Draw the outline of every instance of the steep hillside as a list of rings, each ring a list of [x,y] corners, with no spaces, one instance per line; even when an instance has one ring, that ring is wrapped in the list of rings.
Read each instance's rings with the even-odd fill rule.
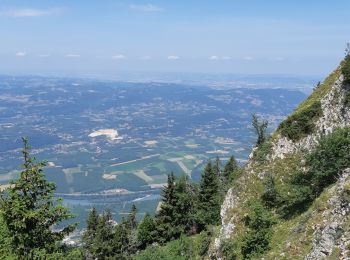
[[[283,122],[267,142],[254,149],[244,172],[228,192],[221,209],[222,226],[219,234],[209,250],[212,257],[222,259],[241,259],[246,258],[261,259],[350,259],[350,129],[350,108],[348,100],[350,96],[350,87],[345,70],[350,62],[350,57],[348,56],[333,73],[315,88],[314,92]]]

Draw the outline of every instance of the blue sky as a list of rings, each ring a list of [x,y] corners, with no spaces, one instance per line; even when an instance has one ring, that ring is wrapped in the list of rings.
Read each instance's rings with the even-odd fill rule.
[[[350,21],[349,17],[350,1],[344,0],[278,0],[204,1],[176,0],[172,1],[80,0],[32,1],[0,0],[0,70],[4,73],[53,73],[57,72],[76,73],[113,73],[124,71],[241,73],[246,74],[282,74],[305,75],[325,75],[338,64],[344,53],[345,43],[350,41]]]

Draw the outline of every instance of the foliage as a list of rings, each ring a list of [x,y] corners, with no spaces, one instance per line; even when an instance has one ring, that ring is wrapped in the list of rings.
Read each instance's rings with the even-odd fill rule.
[[[239,170],[239,166],[234,156],[231,156],[227,162],[224,167],[223,174],[223,178],[224,176],[225,181],[229,181],[233,179],[237,173],[238,168]]]
[[[194,246],[191,242],[191,238],[184,236],[182,236],[178,239],[170,242],[164,246],[151,246],[149,247],[138,255],[135,256],[134,259],[139,260],[155,260],[153,259],[166,260],[171,259],[178,260],[182,260],[193,259],[193,255],[195,255],[194,250]]]
[[[137,248],[136,233],[136,228],[131,225],[133,219],[136,212],[136,207],[132,207],[131,211],[127,220],[124,220],[120,223],[115,225],[112,216],[110,209],[105,210],[102,215],[97,215],[96,209],[92,209],[87,220],[87,229],[84,233],[82,239],[85,251],[85,258],[93,258],[104,259],[109,258],[126,259],[131,255],[135,253]]]
[[[263,120],[260,122],[255,114],[253,114],[252,117],[252,125],[257,136],[256,146],[258,146],[262,144],[266,141],[266,130],[268,126],[268,122],[267,120]]]
[[[207,230],[200,233],[199,246],[198,252],[201,257],[202,255],[202,257],[207,254],[211,241],[212,235],[213,235],[211,231],[209,230]]]
[[[67,259],[72,260],[80,260],[84,259],[83,252],[78,248],[69,248],[65,250],[58,250],[54,252],[50,253],[48,253],[45,249],[35,250],[34,249],[33,255],[33,259],[37,259],[54,260],[63,260]]]
[[[0,215],[0,257],[2,258],[6,256],[9,259],[15,258],[15,257],[11,251],[11,236],[5,224],[1,212]]]
[[[96,227],[95,236],[94,236],[92,241],[88,241],[92,245],[88,253],[95,257],[99,258],[103,258],[114,255],[113,254],[114,248],[113,242],[114,234],[112,222],[112,217],[110,209],[106,209],[101,216],[98,217],[98,222]],[[86,232],[90,232],[89,228]],[[85,240],[82,241],[85,242]]]
[[[158,235],[157,237],[159,243],[163,243],[177,238],[177,234],[176,229],[173,224],[173,220],[175,212],[174,211],[174,205],[176,204],[175,189],[175,177],[173,173],[168,175],[167,186],[163,188],[161,195],[162,199],[161,200],[161,205],[160,209],[157,214],[156,219],[157,231]]]
[[[336,181],[342,170],[346,168],[350,167],[350,128],[345,128],[341,129],[337,129],[331,134],[320,140],[319,144],[316,148],[307,158],[307,163],[309,167],[308,174],[308,178],[313,189],[315,196],[321,193],[324,188]]]
[[[348,183],[344,185],[344,188],[341,194],[341,198],[343,206],[344,205],[346,205],[350,203],[350,183]]]
[[[197,200],[197,194],[198,192],[195,186],[189,183],[186,176],[182,176],[176,181],[175,188],[175,200],[174,211],[173,224],[176,228],[176,237],[178,238],[182,234],[188,234],[195,233],[195,204]]]
[[[244,259],[249,259],[254,258],[269,249],[269,244],[272,234],[272,230],[271,228],[275,221],[273,217],[269,211],[264,207],[260,201],[253,201],[250,206],[253,213],[245,217],[245,225],[247,229],[242,242],[241,253]]]
[[[213,165],[213,171],[219,176],[220,176],[222,171],[221,170],[221,162],[219,157],[217,156]]]
[[[238,258],[237,247],[234,240],[231,240],[230,239],[222,241],[220,248],[221,255],[223,258],[224,259],[230,260],[234,260]]]
[[[290,217],[295,214],[305,211],[316,197],[327,187],[336,181],[338,177],[344,169],[350,167],[350,128],[345,128],[341,129],[338,129],[320,140],[318,145],[306,158],[306,164],[307,168],[306,173],[300,170],[294,173],[292,179],[289,184],[289,193],[280,195],[280,207],[279,212],[285,217]]]
[[[36,162],[35,158],[30,156],[30,149],[27,138],[23,138],[24,148],[22,152],[24,157],[23,170],[20,174],[19,179],[12,181],[11,186],[2,192],[0,202],[2,219],[10,237],[7,241],[12,252],[21,258],[33,258],[34,250],[44,250],[48,253],[54,252],[58,248],[58,244],[64,237],[75,229],[75,224],[72,224],[59,231],[53,231],[54,225],[72,217],[68,209],[63,206],[60,200],[54,199],[55,185],[47,181],[43,173],[43,167],[47,164],[44,162]]]
[[[342,64],[341,71],[344,77],[344,81],[347,83],[349,83],[350,81],[350,60],[349,45],[347,45],[347,49],[345,53],[345,58]]]
[[[157,236],[156,229],[156,228],[153,217],[148,213],[146,213],[143,219],[138,226],[137,233],[137,239],[139,244],[139,248],[144,250],[147,246],[152,244],[155,240],[156,234]]]
[[[271,208],[276,207],[279,199],[279,195],[276,189],[275,181],[272,175],[273,174],[268,173],[265,179],[264,187],[264,191],[261,197],[263,201],[266,206]]]
[[[350,107],[350,91],[348,91],[350,90],[346,91],[344,99],[344,104],[346,107]]]
[[[84,244],[84,248],[89,252],[93,251],[92,250],[93,243],[95,240],[96,235],[97,231],[97,227],[99,219],[99,217],[97,213],[96,208],[92,208],[88,216],[87,223],[87,229],[84,233],[82,239],[82,240]]]
[[[183,234],[192,234],[196,233],[196,225],[195,218],[198,193],[196,186],[188,181],[187,177],[183,176],[177,179],[172,172],[168,177],[168,182],[166,187],[162,190],[161,199],[161,206],[155,217],[154,222],[156,226],[157,233],[153,237],[153,241],[147,240],[147,244],[152,244],[153,242],[157,242],[163,244],[169,241],[177,239]],[[144,245],[145,241],[140,243]],[[145,236],[149,237],[148,235],[144,234]]]
[[[319,118],[322,114],[322,110],[320,101],[316,101],[299,112],[291,115],[284,121],[280,124],[279,129],[282,135],[293,141],[297,141],[313,132],[315,126],[314,124],[315,120]]]
[[[209,161],[205,168],[201,178],[198,199],[198,206],[197,204],[198,210],[196,215],[197,225],[199,231],[203,230],[208,225],[217,225],[220,220],[220,208],[221,206],[219,184],[219,176],[214,172],[213,167],[211,161]]]
[[[267,158],[267,156],[271,153],[272,149],[272,145],[271,142],[267,141],[264,143],[263,143],[256,148],[253,153],[253,157],[255,160],[256,161],[261,163],[266,162]]]

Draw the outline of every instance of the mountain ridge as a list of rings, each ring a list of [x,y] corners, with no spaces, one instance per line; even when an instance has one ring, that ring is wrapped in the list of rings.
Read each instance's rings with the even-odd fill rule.
[[[347,128],[350,124],[350,110],[346,103],[346,98],[350,87],[343,74],[344,60],[336,70],[315,88],[314,92],[287,117],[267,142],[259,147],[254,148],[243,173],[229,190],[221,207],[221,214],[222,224],[219,232],[211,246],[209,253],[212,257],[219,259],[228,259],[225,252],[228,243],[231,251],[240,251],[245,235],[249,230],[245,224],[246,218],[252,214],[250,208],[249,201],[261,197],[266,189],[266,183],[271,177],[282,194],[289,194],[287,183],[293,178],[293,173],[300,171],[307,171],[306,158],[319,144],[321,139],[331,135],[337,129]],[[307,210],[289,219],[278,219],[276,224],[272,226],[273,233],[269,238],[269,244],[265,247],[265,251],[257,256],[270,259],[350,259],[350,220],[349,216],[350,208],[350,203],[346,194],[350,194],[350,170],[348,166],[343,170],[335,184],[324,189]],[[273,215],[278,215],[276,209],[272,209]],[[238,252],[234,258],[243,258]]]

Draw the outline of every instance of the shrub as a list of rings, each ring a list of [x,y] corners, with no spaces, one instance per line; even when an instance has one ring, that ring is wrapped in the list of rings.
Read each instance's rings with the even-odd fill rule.
[[[347,83],[350,83],[350,55],[347,55],[344,60],[342,66],[341,71],[344,77],[344,81]]]
[[[229,240],[223,240],[220,247],[221,255],[223,258],[224,259],[230,260],[234,260],[238,258],[237,253],[237,247],[234,242],[235,241]]]
[[[349,90],[347,91],[346,92],[344,99],[344,104],[346,107],[350,107],[350,91]]]
[[[349,202],[350,204],[350,183],[346,183],[348,184],[344,185],[344,189],[341,194],[341,198],[342,204],[347,205]]]
[[[307,158],[307,165],[309,166],[309,170],[308,174],[310,175],[311,187],[313,187],[314,193],[317,195],[326,187],[331,184],[334,183],[343,169],[350,167],[350,128],[345,128],[343,129],[336,129],[333,133],[322,139],[320,141],[318,145],[315,149]]]
[[[253,201],[250,206],[252,210],[252,214],[251,214],[245,218],[245,226],[247,227],[247,231],[243,238],[241,250],[242,255],[244,259],[248,259],[255,258],[269,249],[269,245],[272,234],[272,230],[271,228],[275,221],[273,217],[269,211],[264,207],[260,201]]]
[[[302,138],[313,132],[315,126],[314,121],[322,115],[322,110],[320,101],[317,101],[312,104],[301,111],[293,114],[280,124],[279,128],[278,128],[282,135],[294,141],[300,140]]]
[[[206,255],[210,245],[212,237],[212,233],[209,231],[204,231],[200,233],[199,247],[198,252],[199,250],[199,255],[202,256],[202,257]]]
[[[169,259],[180,260],[193,259],[193,247],[191,243],[191,239],[182,235],[179,239],[170,242],[164,246],[149,246],[143,251],[139,254],[134,257],[134,259],[143,260],[152,260],[157,259],[162,260],[162,259],[166,260]]]
[[[267,161],[267,156],[271,153],[272,149],[272,146],[271,142],[267,141],[266,142],[258,146],[256,150],[253,153],[253,158],[258,162],[262,163]]]
[[[285,217],[289,217],[297,213],[302,212],[308,208],[315,198],[317,198],[324,189],[335,182],[342,171],[350,166],[350,128],[336,129],[333,133],[321,139],[318,145],[310,154],[306,156],[307,172],[299,171],[294,174],[292,179],[289,183],[289,192],[282,195],[280,203],[279,213]]]
[[[264,183],[264,192],[261,197],[265,205],[270,208],[277,206],[279,197],[279,195],[276,189],[275,182],[275,181],[273,177],[269,172],[266,177],[266,179]]]
[[[305,184],[296,184],[292,182],[289,186],[288,193],[282,194],[279,203],[279,207],[277,211],[283,218],[288,219],[296,215],[305,211],[310,205],[312,201],[312,191],[311,187],[310,187]],[[301,173],[297,173],[298,177]]]

